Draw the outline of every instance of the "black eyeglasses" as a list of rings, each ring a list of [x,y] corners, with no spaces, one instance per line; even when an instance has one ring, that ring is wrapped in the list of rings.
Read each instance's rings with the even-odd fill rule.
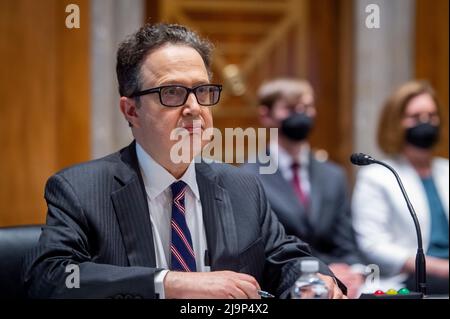
[[[206,106],[211,106],[217,104],[220,98],[220,93],[222,89],[222,85],[214,84],[205,84],[190,88],[179,85],[167,85],[148,89],[134,93],[128,97],[131,98],[153,93],[158,93],[161,104],[168,107],[177,107],[185,104],[190,93],[193,92],[199,105]]]

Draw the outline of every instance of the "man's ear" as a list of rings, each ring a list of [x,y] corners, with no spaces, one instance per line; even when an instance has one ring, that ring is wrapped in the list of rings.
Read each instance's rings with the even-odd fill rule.
[[[260,105],[257,107],[258,113],[258,118],[260,122],[263,126],[268,128],[272,127],[276,127],[276,123],[274,123],[274,121],[271,116],[271,110],[265,105]]]
[[[137,112],[136,113],[137,108],[137,104],[135,99],[122,96],[120,99],[120,109],[125,118],[129,124],[130,127],[139,127],[139,120]]]

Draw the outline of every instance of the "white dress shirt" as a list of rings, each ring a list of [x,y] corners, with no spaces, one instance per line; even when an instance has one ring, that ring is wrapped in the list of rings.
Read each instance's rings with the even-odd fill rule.
[[[136,142],[136,151],[140,169],[146,191],[155,249],[156,267],[166,269],[155,274],[155,293],[159,294],[159,298],[164,298],[164,290],[163,281],[170,267],[170,258],[172,199],[171,184],[181,180],[187,184],[187,189],[185,195],[186,221],[191,234],[192,242],[195,255],[197,271],[202,272],[209,271],[209,265],[205,265],[205,254],[207,250],[206,234],[203,219],[201,202],[196,177],[195,164],[193,160],[180,180],[177,180],[165,169],[159,164]]]
[[[284,179],[290,183],[293,179],[293,173],[291,167],[293,163],[293,159],[280,145],[276,146],[272,140],[269,145],[270,155],[272,159],[276,164]],[[309,198],[311,188],[308,169],[309,169],[309,157],[310,149],[309,145],[305,143],[301,148],[298,154],[295,159],[299,166],[298,171],[298,175],[300,178],[300,182],[303,193]]]

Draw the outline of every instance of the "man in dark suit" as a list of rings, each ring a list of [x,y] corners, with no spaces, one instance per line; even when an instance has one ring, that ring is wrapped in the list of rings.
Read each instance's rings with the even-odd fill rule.
[[[259,176],[272,208],[288,234],[297,236],[309,243],[314,254],[328,264],[332,270],[349,288],[349,297],[356,297],[363,278],[360,272],[364,270],[354,237],[354,232],[352,228],[345,172],[338,165],[322,159],[318,160],[309,147],[308,138],[316,114],[313,89],[307,81],[292,79],[275,79],[262,85],[258,93],[260,122],[266,127],[279,128],[278,139],[270,141],[269,156],[276,163],[277,171],[273,174],[259,174],[261,163],[249,163],[243,166],[244,170]]]
[[[210,107],[219,101],[221,86],[210,83],[211,45],[191,31],[179,25],[158,24],[145,26],[125,40],[118,50],[117,67],[120,95],[120,108],[134,135],[135,142],[118,152],[103,158],[66,169],[51,177],[46,186],[45,196],[48,207],[47,223],[36,249],[27,257],[24,273],[24,283],[31,297],[199,298],[259,298],[259,290],[264,289],[278,297],[288,297],[290,288],[299,274],[299,261],[311,256],[308,245],[293,237],[286,236],[283,228],[271,210],[261,185],[254,176],[242,174],[239,169],[223,164],[195,163],[194,158],[200,149],[194,147],[195,142],[212,123]],[[332,274],[325,264],[320,264],[320,271],[332,298],[344,298]],[[189,147],[186,159],[180,160],[173,151],[178,142]],[[178,141],[172,138],[179,133],[183,133]]]

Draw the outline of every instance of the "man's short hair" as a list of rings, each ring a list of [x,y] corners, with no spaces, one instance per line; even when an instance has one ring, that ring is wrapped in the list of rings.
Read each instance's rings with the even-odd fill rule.
[[[282,97],[301,96],[305,94],[315,95],[312,87],[308,81],[304,80],[285,78],[278,78],[264,83],[259,89],[257,94],[259,105],[263,105],[269,108],[272,108],[273,104]]]
[[[204,39],[200,38],[198,34],[181,25],[160,23],[155,25],[147,24],[142,27],[136,32],[125,39],[120,45],[117,52],[117,60],[116,69],[119,86],[119,92],[121,96],[129,96],[142,89],[141,85],[140,70],[145,57],[153,51],[167,44],[184,45],[193,48],[199,53],[203,60],[209,76],[211,79],[211,57],[213,46],[210,42]]]
[[[405,128],[402,127],[401,123],[406,107],[414,97],[424,94],[429,94],[434,101],[436,105],[439,118],[442,120],[440,112],[440,104],[434,90],[428,82],[423,80],[414,80],[405,83],[398,87],[386,101],[382,110],[378,124],[377,137],[379,147],[388,155],[395,155],[400,153],[404,144],[405,134]]]

